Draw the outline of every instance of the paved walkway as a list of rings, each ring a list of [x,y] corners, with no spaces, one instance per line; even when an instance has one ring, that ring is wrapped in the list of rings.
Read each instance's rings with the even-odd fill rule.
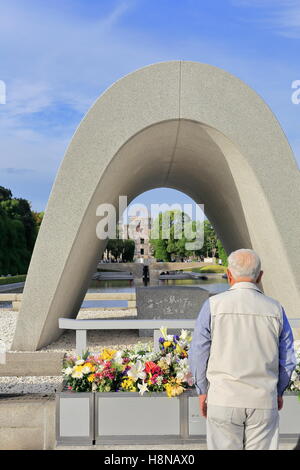
[[[24,287],[25,283],[26,282],[21,282],[19,283],[15,283],[0,285],[0,293],[7,293],[12,291],[13,293],[17,288],[18,290]]]
[[[134,450],[132,451],[139,450],[186,450],[184,451],[193,450],[193,451],[200,450],[207,450],[206,444],[186,444],[184,445],[122,445],[112,445],[114,446],[106,445],[84,446],[57,446],[54,450],[107,450],[111,451],[122,450]],[[293,450],[297,444],[295,442],[283,442],[279,444],[279,450]]]

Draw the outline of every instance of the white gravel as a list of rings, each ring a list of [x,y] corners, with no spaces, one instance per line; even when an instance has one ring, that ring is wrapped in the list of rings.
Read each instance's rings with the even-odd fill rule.
[[[28,376],[26,377],[0,377],[0,394],[28,394],[32,393],[37,394],[43,394],[47,395],[51,394],[60,389],[63,382],[62,376],[35,377]]]
[[[0,309],[0,341],[4,342],[6,347],[6,350],[9,350],[12,342],[14,333],[16,326],[18,316],[18,312],[13,311],[5,309]]]
[[[98,352],[106,348],[121,349],[125,347],[129,347],[140,341],[145,342],[153,341],[153,337],[139,337],[137,330],[91,330],[87,332],[87,341],[89,352]],[[135,309],[106,310],[93,310],[81,309],[77,317],[78,319],[91,318],[136,318],[137,314]],[[75,353],[75,331],[69,330],[64,333],[58,340],[47,346],[41,349],[41,351],[55,351],[59,352],[63,351],[67,353]]]
[[[88,332],[88,344],[90,352],[101,351],[104,347],[121,348],[135,344],[140,341],[147,342],[153,339],[149,337],[139,337],[137,330],[92,330]],[[0,340],[4,342],[7,350],[10,350],[18,317],[18,313],[11,310],[4,309],[0,309]],[[136,318],[136,309],[123,309],[113,310],[105,309],[101,310],[91,309],[81,309],[77,317],[78,319],[91,318]],[[70,353],[75,352],[75,331],[70,330],[63,333],[58,340],[47,346],[41,349],[41,351],[63,352]]]
[[[153,337],[139,337],[137,330],[96,330],[89,331],[87,341],[90,352],[98,352],[106,348],[120,349],[132,346],[140,341],[144,343],[153,341]],[[50,377],[0,377],[0,393],[21,394],[36,393],[49,395],[59,388],[62,383],[62,376]],[[6,309],[0,309],[0,341],[5,343],[7,351],[9,352],[13,338],[18,316],[18,312]],[[100,310],[95,310],[81,309],[77,318],[81,319],[86,318],[136,318],[136,309],[124,309],[112,310],[106,309]],[[46,353],[48,352],[58,352],[75,353],[75,331],[69,331],[65,332],[57,341],[40,350]]]

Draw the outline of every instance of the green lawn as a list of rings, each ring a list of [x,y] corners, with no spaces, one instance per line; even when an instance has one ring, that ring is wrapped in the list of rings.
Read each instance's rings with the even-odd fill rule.
[[[10,284],[15,283],[24,282],[26,278],[26,275],[16,275],[18,276],[0,277],[0,285]]]
[[[200,273],[226,273],[226,271],[227,267],[221,265],[213,264],[214,265],[204,266],[200,268],[196,268],[184,269],[184,271],[190,271]]]

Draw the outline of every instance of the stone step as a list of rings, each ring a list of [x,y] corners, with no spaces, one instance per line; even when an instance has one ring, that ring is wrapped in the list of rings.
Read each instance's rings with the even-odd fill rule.
[[[1,424],[0,431],[0,450],[34,450],[53,449],[55,445],[55,395],[45,397],[37,395],[31,395],[23,397],[0,397],[0,420]]]
[[[7,352],[6,355],[4,364],[0,364],[0,377],[25,376],[59,376],[62,372],[62,366],[64,354],[63,352],[50,352]]]

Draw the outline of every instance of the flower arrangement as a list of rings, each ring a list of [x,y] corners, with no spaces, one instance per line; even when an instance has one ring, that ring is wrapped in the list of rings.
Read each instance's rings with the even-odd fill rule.
[[[167,335],[167,329],[162,327],[160,330],[162,335],[159,341],[159,352],[154,352],[151,345],[139,343],[131,349],[117,350],[106,349],[98,355],[94,355],[87,352],[82,356],[68,356],[64,358],[63,371],[66,384],[69,390],[80,392],[88,392],[92,391],[103,392],[138,392],[142,395],[146,392],[166,392],[168,397],[178,396],[193,385],[193,378],[189,369],[187,357],[192,336],[189,331],[182,330],[180,335]]]
[[[142,395],[146,392],[166,392],[168,397],[178,396],[193,385],[193,379],[188,364],[188,351],[192,337],[190,331],[182,330],[180,335],[168,335],[167,329],[162,327],[160,330],[162,335],[159,339],[159,351],[154,353],[152,345],[148,344],[138,343],[131,349],[116,350],[106,349],[98,355],[94,355],[87,352],[82,356],[68,356],[64,357],[63,372],[68,389],[77,392],[138,392]],[[297,360],[297,365],[292,374],[288,390],[299,393],[300,401],[300,341],[295,341],[294,347]]]
[[[295,392],[299,392],[299,393],[298,397],[300,401],[300,340],[296,341],[295,340],[294,347],[297,363],[296,367],[294,370],[292,374],[290,383],[288,389],[289,390]]]

